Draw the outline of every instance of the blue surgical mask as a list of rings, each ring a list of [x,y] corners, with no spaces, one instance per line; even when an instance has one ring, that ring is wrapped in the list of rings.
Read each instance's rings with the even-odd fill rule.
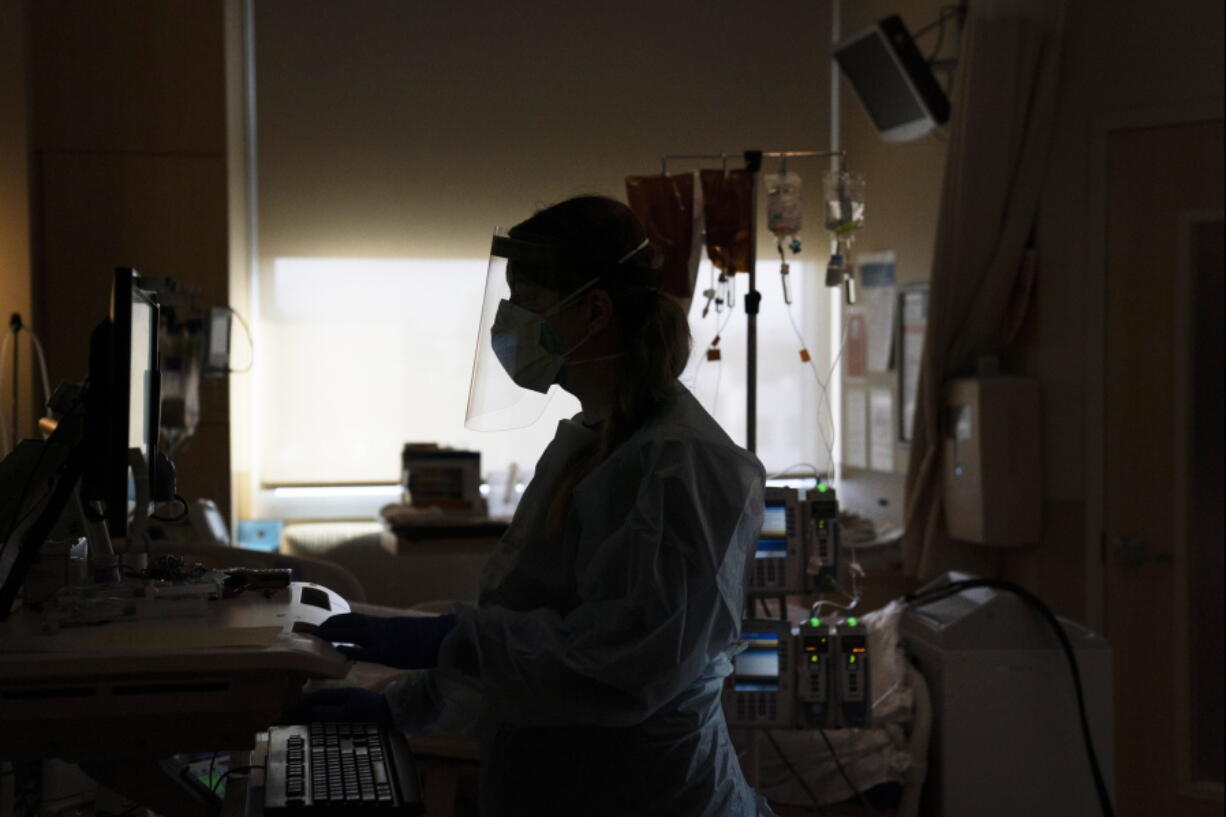
[[[592,336],[591,332],[568,350],[564,348],[560,337],[548,319],[571,303],[581,294],[597,282],[593,279],[577,289],[544,314],[534,312],[504,299],[499,304],[491,330],[491,341],[493,350],[500,363],[515,383],[521,387],[542,393],[547,393],[551,385],[564,383],[567,357],[585,343]]]

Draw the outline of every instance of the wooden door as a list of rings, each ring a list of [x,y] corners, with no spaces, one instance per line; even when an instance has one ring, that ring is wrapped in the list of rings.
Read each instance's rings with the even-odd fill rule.
[[[1105,629],[1115,655],[1116,806],[1119,817],[1223,815],[1223,678],[1222,287],[1223,127],[1220,121],[1116,131],[1107,138],[1107,172],[1103,498]]]

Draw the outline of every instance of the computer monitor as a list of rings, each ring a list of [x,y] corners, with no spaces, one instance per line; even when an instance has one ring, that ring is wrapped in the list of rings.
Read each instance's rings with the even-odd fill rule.
[[[71,505],[71,497],[82,475],[87,456],[84,445],[72,445],[73,422],[62,422],[50,439],[43,443],[28,439],[0,463],[0,480],[7,488],[0,498],[0,621],[8,616],[32,565],[38,561],[43,544],[60,518]]]
[[[949,120],[949,101],[899,16],[895,15],[882,20],[872,27],[842,42],[835,47],[833,56],[884,140],[898,142],[919,138]]]
[[[62,515],[71,509],[73,492],[78,490],[90,516],[98,509],[110,537],[129,537],[129,519],[137,503],[136,484],[129,463],[129,451],[137,450],[149,475],[149,500],[167,499],[174,491],[173,469],[157,451],[160,416],[160,372],[158,362],[159,307],[153,296],[139,288],[136,271],[122,267],[114,273],[110,313],[90,334],[89,376],[85,390],[84,413],[77,402],[61,419],[48,441],[25,440],[0,463],[0,620],[7,615],[31,564],[36,561],[42,544]]]
[[[153,294],[140,288],[136,270],[119,267],[114,274],[109,318],[103,320],[91,335],[85,431],[90,455],[82,488],[82,499],[102,502],[108,533],[113,537],[127,537],[128,521],[137,504],[136,482],[129,464],[129,450],[139,451],[149,477],[150,498],[158,495],[156,458],[160,418],[160,372],[158,362],[159,307]]]

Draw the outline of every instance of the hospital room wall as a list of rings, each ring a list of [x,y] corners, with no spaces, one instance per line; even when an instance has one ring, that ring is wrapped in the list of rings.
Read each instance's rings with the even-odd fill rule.
[[[925,283],[929,281],[947,144],[943,133],[936,132],[909,143],[884,143],[846,80],[840,81],[840,117],[841,145],[847,150],[851,169],[864,173],[866,180],[865,226],[856,236],[852,254],[891,251],[895,254],[898,285]],[[842,505],[859,514],[902,526],[904,484],[909,447],[895,443],[893,471],[843,468]],[[842,33],[845,38],[873,25],[876,21],[897,13],[912,32],[936,20],[949,0],[843,0]],[[863,388],[887,388],[893,393],[894,428],[898,429],[899,400],[896,369],[879,373],[871,372],[853,384]],[[942,54],[953,55],[956,44],[956,25],[952,21],[947,24]],[[925,55],[936,45],[936,31],[923,35],[917,43]],[[947,88],[947,76],[938,77]]]
[[[29,180],[27,142],[28,105],[26,59],[27,0],[0,3],[0,110],[3,114],[0,118],[0,320],[0,333],[7,334],[9,315],[19,312],[25,321],[32,321],[28,203],[29,199]],[[32,390],[35,385],[28,341],[22,340],[18,387],[20,400],[18,424],[22,434],[33,434],[35,422],[35,401]],[[13,408],[11,347],[0,367],[6,371],[0,382],[0,412],[4,418],[5,434],[11,434]]]
[[[86,373],[89,331],[106,314],[113,268],[133,266],[142,274],[169,278],[198,289],[205,306],[227,303],[227,211],[225,73],[222,0],[126,0],[122,3],[82,3],[42,0],[28,5],[29,28],[19,27],[28,46],[29,96],[28,143],[20,157],[29,164],[32,303],[46,350],[52,383],[82,380]],[[188,498],[209,497],[229,516],[228,398],[226,381],[209,379],[201,386],[201,423],[194,439],[177,456],[179,492]],[[5,47],[3,60],[15,52]]]
[[[825,43],[830,39],[827,4],[788,0],[763,8],[750,4],[632,0],[615,4],[551,4],[548,11],[526,16],[515,4],[483,4],[479,13],[458,4],[423,4],[409,17],[400,0],[369,0],[357,6],[321,0],[260,0],[255,4],[256,98],[259,114],[259,253],[265,263],[276,257],[486,258],[491,225],[511,226],[535,207],[593,191],[624,198],[625,175],[659,173],[661,154],[731,151],[733,168],[742,149],[821,148],[829,134]],[[802,257],[818,256],[818,201],[809,199]],[[813,184],[825,165],[804,160],[791,166]],[[694,164],[674,163],[671,172],[693,169]],[[761,245],[774,247],[763,224]]]
[[[545,205],[579,194],[598,193],[625,199],[625,176],[659,173],[663,153],[731,153],[729,167],[739,167],[743,149],[823,148],[828,143],[829,5],[808,0],[786,0],[767,7],[748,3],[648,2],[553,4],[541,14],[525,15],[515,4],[484,4],[477,15],[461,4],[419,4],[409,16],[401,0],[371,0],[357,5],[313,0],[259,0],[254,9],[258,122],[258,263],[263,361],[279,353],[277,291],[272,283],[276,258],[472,260],[481,274],[493,226],[510,226]],[[807,196],[800,262],[821,299],[820,316],[827,315],[821,277],[827,258],[818,195],[825,159],[789,163],[804,179]],[[265,366],[254,379],[261,397],[258,410],[275,414],[274,402],[315,387],[289,366]],[[329,446],[308,454],[319,476],[275,464],[277,455],[291,448],[262,433],[261,481],[275,472],[323,483]],[[777,309],[782,301],[774,242],[762,219],[759,240],[764,310]],[[427,378],[400,378],[389,384],[377,371],[357,385],[387,404]],[[721,408],[745,403],[727,395],[745,381],[728,337]],[[824,322],[805,339],[815,361],[829,359],[829,331]],[[420,296],[398,296],[405,316],[423,315],[432,287],[422,286]],[[793,366],[797,380],[809,378],[789,336],[786,351],[768,363]],[[434,334],[470,351],[474,325],[460,321],[453,332]],[[759,442],[785,424],[765,415],[766,397],[760,397]],[[716,334],[714,310],[694,333],[702,346]],[[798,455],[773,463],[779,468],[816,457],[797,440]],[[521,466],[534,462],[540,449],[526,447],[512,456]],[[744,327],[739,299],[729,334]],[[674,162],[669,172],[691,171],[697,163]],[[361,309],[335,310],[339,325]],[[781,319],[768,328],[792,334]],[[781,399],[799,403],[794,386]],[[727,423],[736,435],[744,422]]]
[[[1031,586],[1060,612],[1081,621],[1094,619],[1087,607],[1087,556],[1099,546],[1086,540],[1091,468],[1086,439],[1089,373],[1098,363],[1088,358],[1094,342],[1086,313],[1102,282],[1091,275],[1091,190],[1094,166],[1093,139],[1095,123],[1130,112],[1189,104],[1220,105],[1223,97],[1223,8],[1219,0],[1196,0],[1158,11],[1147,0],[1089,0],[1068,4],[1057,119],[1038,217],[1039,273],[1028,320],[1015,347],[1005,355],[1005,370],[1038,378],[1042,389],[1043,489],[1043,534],[1039,547],[1002,552],[1001,573]],[[893,250],[897,255],[900,284],[929,279],[946,145],[933,136],[903,145],[882,143],[844,82],[842,106],[842,141],[856,167],[868,178],[866,224],[854,248],[858,251]],[[856,511],[901,524],[907,449],[899,447],[893,473],[847,472],[842,493]],[[921,0],[859,0],[844,3],[843,31],[850,34],[887,15],[898,12],[913,31],[936,17],[943,3]],[[882,377],[882,385],[892,385],[893,372]]]
[[[1091,304],[1102,297],[1103,271],[1092,268],[1101,247],[1094,246],[1095,229],[1094,180],[1106,160],[1095,149],[1095,138],[1112,119],[1162,119],[1165,111],[1215,109],[1220,119],[1224,89],[1223,46],[1223,4],[1218,0],[1194,0],[1160,7],[1147,0],[1088,0],[1068,4],[1057,117],[1037,222],[1039,270],[1031,323],[1010,364],[1017,370],[1039,378],[1042,392],[1043,536],[1040,548],[1016,552],[1005,565],[1007,574],[1039,591],[1061,614],[1092,622],[1101,610],[1090,592],[1087,559],[1098,559],[1101,543],[1089,540],[1087,518],[1099,510],[1092,506],[1094,476],[1102,467],[1087,444],[1090,410],[1097,398],[1092,390],[1101,361],[1091,357],[1103,344],[1091,319]],[[1155,286],[1170,286],[1175,258],[1169,270],[1155,270]],[[1146,372],[1138,372],[1138,388],[1142,388]]]

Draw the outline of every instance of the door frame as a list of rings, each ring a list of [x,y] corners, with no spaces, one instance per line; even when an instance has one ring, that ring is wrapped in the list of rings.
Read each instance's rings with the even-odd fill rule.
[[[1174,448],[1174,496],[1187,496],[1192,439],[1191,429],[1192,407],[1188,398],[1191,392],[1192,376],[1190,360],[1194,344],[1192,315],[1194,308],[1192,240],[1195,225],[1224,221],[1224,209],[1183,212],[1178,221],[1179,241],[1175,280],[1175,333],[1173,344],[1177,354],[1174,370],[1175,387],[1173,416]],[[1185,698],[1176,708],[1176,736],[1179,761],[1178,795],[1222,804],[1226,798],[1226,788],[1221,784],[1193,780],[1190,775],[1189,736],[1191,729],[1190,710]],[[1174,538],[1174,566],[1187,565],[1187,547],[1189,520],[1187,502],[1175,502],[1172,523]],[[1173,588],[1175,615],[1188,609],[1188,569],[1177,569]],[[1176,656],[1190,654],[1189,627],[1175,627]],[[1187,692],[1190,681],[1187,662],[1180,660],[1176,662],[1176,689]]]
[[[1105,329],[1108,145],[1111,134],[1116,132],[1223,120],[1226,109],[1221,99],[1172,105],[1148,107],[1099,114],[1091,119],[1089,214],[1086,283],[1086,376],[1085,449],[1086,457],[1085,620],[1091,628],[1100,633],[1104,631],[1106,611],[1104,519],[1105,477],[1103,468],[1105,407],[1103,397],[1106,356]]]
[[[1086,291],[1086,408],[1085,423],[1086,466],[1085,615],[1090,627],[1100,633],[1105,629],[1107,596],[1105,583],[1107,547],[1104,537],[1105,497],[1105,408],[1104,399],[1106,352],[1105,336],[1108,193],[1108,145],[1112,134],[1124,131],[1185,125],[1224,120],[1226,109],[1221,99],[1106,113],[1091,118],[1089,214]],[[1223,787],[1188,779],[1187,737],[1189,727],[1186,708],[1179,708],[1176,732],[1179,752],[1177,795],[1219,803],[1223,802]],[[1180,220],[1180,246],[1175,278],[1177,319],[1189,308],[1188,224],[1222,211],[1189,213]],[[1189,455],[1187,441],[1179,434],[1174,457],[1176,491],[1184,489]],[[1186,530],[1186,508],[1176,511],[1175,564],[1184,564],[1186,547],[1180,534]],[[1191,376],[1181,355],[1175,374],[1177,389],[1182,396]],[[1173,344],[1182,352],[1191,342],[1187,325],[1177,325]],[[1186,575],[1179,575],[1173,588],[1176,605],[1187,603]],[[1188,649],[1186,630],[1177,627],[1176,655],[1184,655]],[[1187,687],[1186,667],[1179,661],[1176,679],[1179,690]],[[1174,423],[1189,409],[1181,396],[1175,400]]]

